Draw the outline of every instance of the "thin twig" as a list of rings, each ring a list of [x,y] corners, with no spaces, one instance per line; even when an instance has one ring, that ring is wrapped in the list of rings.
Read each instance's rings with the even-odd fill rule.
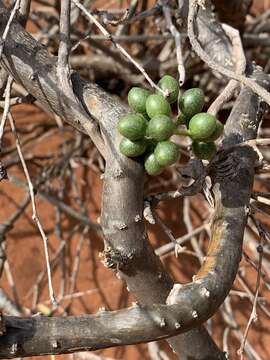
[[[79,241],[76,248],[75,258],[74,259],[72,271],[70,279],[70,294],[73,294],[76,288],[76,282],[78,274],[80,264],[80,260],[81,250],[83,246],[85,240],[85,236],[89,229],[86,227],[85,227],[82,233]]]
[[[243,356],[245,345],[247,339],[248,333],[253,322],[257,321],[257,313],[256,311],[259,293],[260,288],[261,276],[261,271],[263,256],[263,247],[264,233],[256,219],[251,214],[251,218],[256,226],[258,230],[260,237],[260,243],[257,248],[257,249],[259,256],[259,260],[257,276],[255,291],[254,301],[253,302],[252,311],[245,330],[243,339],[241,343],[241,345],[238,351],[239,356],[240,354],[240,359],[243,360]]]
[[[237,74],[233,71],[228,69],[217,63],[205,52],[198,41],[194,32],[194,23],[197,10],[198,6],[198,0],[190,0],[189,4],[188,27],[188,35],[193,49],[197,54],[211,69],[220,73],[228,77],[238,81],[248,87],[259,96],[268,104],[270,105],[270,93],[261,86],[251,79],[239,74]],[[264,80],[269,82],[270,80]]]
[[[0,150],[2,147],[2,142],[4,131],[5,126],[8,115],[9,110],[10,106],[10,101],[11,89],[13,80],[11,76],[9,76],[8,79],[6,87],[4,96],[5,98],[4,105],[4,109],[1,121],[0,128]]]
[[[59,25],[59,33],[60,39],[58,53],[58,64],[59,72],[63,71],[63,69],[68,70],[69,47],[70,31],[70,14],[71,0],[62,0],[61,3],[61,9]]]
[[[49,293],[53,305],[58,304],[55,297],[52,283],[50,263],[49,259],[48,244],[48,239],[44,231],[39,219],[36,207],[34,189],[28,170],[21,148],[19,138],[16,129],[14,120],[10,111],[8,116],[13,135],[14,135],[17,149],[18,153],[28,185],[30,197],[31,197],[32,211],[33,211],[32,218],[35,222],[41,235],[43,242],[47,269],[48,281]]]
[[[178,254],[182,252],[183,250],[182,246],[178,243],[177,242],[173,234],[171,229],[163,222],[157,213],[158,212],[153,211],[154,218],[159,225],[160,225],[164,232],[172,243],[174,244],[175,256],[178,257]]]
[[[192,231],[176,239],[176,243],[181,246],[182,245],[189,240],[190,240],[190,238],[199,234],[203,231],[205,230],[208,225],[207,223],[204,224],[196,228]],[[173,251],[175,247],[175,243],[173,242],[166,244],[161,246],[155,250],[156,255],[160,256],[164,256],[165,255],[171,251]]]
[[[232,49],[234,56],[236,60],[235,72],[238,74],[244,74],[246,67],[246,59],[239,31],[230,26],[226,24],[222,24],[223,29],[230,39],[232,44]],[[231,99],[235,91],[239,87],[239,83],[235,80],[230,80],[227,85],[220,94],[211,105],[208,110],[208,113],[215,115],[222,109],[223,105]]]
[[[190,199],[187,197],[184,198],[183,213],[183,220],[187,229],[188,233],[193,232],[194,229],[192,223],[190,216]],[[194,234],[191,238],[191,244],[193,249],[197,255],[202,265],[203,262],[204,255],[198,243],[197,239]]]
[[[156,85],[149,76],[141,65],[131,57],[131,56],[123,47],[113,40],[113,38],[109,32],[102,26],[91,12],[86,9],[78,0],[72,0],[77,7],[90,19],[107,38],[107,40],[110,40],[119,51],[142,73],[151,86],[152,87],[159,91],[165,96],[167,96],[166,92],[165,92]]]
[[[88,114],[85,110],[81,103],[74,94],[72,85],[70,79],[70,70],[68,62],[70,50],[70,12],[71,0],[63,0],[61,3],[61,9],[59,25],[60,35],[60,41],[58,53],[57,74],[59,85],[61,92],[58,96],[62,98],[63,108],[63,115],[67,120],[70,116],[69,110],[71,106],[70,98],[71,100],[72,98],[74,102],[78,111],[76,113],[77,121],[82,125],[86,132],[92,139],[104,158],[106,154],[104,143],[99,131],[97,124],[91,120]]]
[[[164,351],[160,349],[158,342],[151,342],[149,343],[148,344],[148,349],[149,355],[151,359],[152,360],[169,360],[169,358]]]
[[[163,0],[163,2],[162,0],[163,6],[162,5],[164,15],[167,25],[167,26],[175,40],[175,44],[177,61],[178,65],[179,81],[180,86],[184,85],[186,75],[183,56],[182,51],[181,40],[181,36],[179,31],[177,30],[172,21],[171,13],[171,9],[168,5],[168,3]]]
[[[233,313],[230,302],[230,297],[227,297],[224,303],[225,309],[225,311],[221,311],[222,316],[225,322],[229,325],[232,330],[233,333],[237,339],[241,342],[243,338],[243,334],[238,325],[233,315]],[[255,360],[262,360],[262,359],[248,341],[246,343],[246,352],[250,359]]]
[[[4,266],[4,268],[7,280],[12,292],[13,298],[15,303],[19,310],[21,308],[18,294],[16,288],[12,273],[10,265],[8,259],[6,259]]]

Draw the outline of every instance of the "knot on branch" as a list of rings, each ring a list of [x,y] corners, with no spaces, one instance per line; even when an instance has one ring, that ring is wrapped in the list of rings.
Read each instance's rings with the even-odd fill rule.
[[[105,250],[101,253],[100,254],[101,260],[105,267],[112,269],[122,270],[120,271],[126,272],[130,266],[131,262],[134,260],[135,254],[132,250],[127,254],[124,254],[120,251],[116,249],[110,248],[112,247],[107,246]]]
[[[238,144],[226,149],[221,150],[215,157],[210,165],[209,174],[210,172],[211,178],[215,181],[225,180],[226,179],[231,180],[239,176],[239,174],[242,168],[246,168],[246,160],[252,158],[257,157],[257,155],[253,148],[249,146],[243,146],[243,144]]]
[[[233,179],[237,174],[237,173],[236,169],[239,164],[239,160],[240,159],[235,156],[234,152],[226,153],[227,152],[222,152],[218,154],[214,160],[211,165],[211,178],[216,180],[214,181],[218,181],[226,179],[224,178],[230,179],[228,178]]]

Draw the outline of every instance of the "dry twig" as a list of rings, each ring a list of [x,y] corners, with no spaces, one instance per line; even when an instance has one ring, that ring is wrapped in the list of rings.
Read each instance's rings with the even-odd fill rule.
[[[220,73],[232,79],[236,80],[250,88],[259,96],[270,106],[270,93],[257,83],[253,80],[228,69],[220,65],[211,58],[203,49],[198,41],[194,31],[194,25],[197,11],[198,7],[198,0],[191,0],[189,3],[188,28],[188,35],[193,49],[197,54],[211,69]],[[265,82],[270,83],[270,78],[269,80],[265,80]]]

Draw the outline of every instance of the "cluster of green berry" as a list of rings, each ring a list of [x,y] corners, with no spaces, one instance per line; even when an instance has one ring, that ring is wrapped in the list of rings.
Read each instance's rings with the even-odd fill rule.
[[[147,173],[152,176],[160,174],[166,166],[174,164],[179,159],[179,147],[169,139],[174,134],[190,136],[193,140],[192,148],[195,155],[200,158],[209,160],[216,153],[216,148],[214,142],[221,134],[223,130],[223,125],[213,116],[206,113],[200,113],[204,104],[204,95],[202,90],[196,88],[187,90],[179,99],[179,107],[181,112],[176,121],[172,119],[171,105],[177,101],[179,96],[179,86],[177,80],[169,75],[164,75],[158,83],[159,90],[152,94],[147,90],[137,87],[133,87],[128,94],[128,103],[135,113],[129,113],[122,116],[118,124],[118,130],[123,137],[119,147],[121,153],[129,157],[137,157],[144,154],[144,166]],[[187,130],[178,129],[178,125],[187,125]]]
[[[177,125],[186,125],[187,129],[186,135],[190,136],[193,140],[192,145],[192,149],[195,156],[204,160],[209,160],[216,154],[216,148],[215,141],[222,135],[224,126],[215,116],[201,111],[202,111],[204,104],[204,94],[202,90],[198,88],[193,88],[184,92],[179,101],[179,106],[181,113],[177,119]],[[184,132],[178,131],[180,135]],[[177,131],[175,131],[176,135]]]

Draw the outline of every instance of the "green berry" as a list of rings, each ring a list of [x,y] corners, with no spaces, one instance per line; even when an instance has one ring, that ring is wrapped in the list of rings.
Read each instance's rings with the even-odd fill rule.
[[[169,75],[164,75],[160,80],[157,85],[164,91],[169,95],[166,98],[166,99],[170,104],[175,102],[177,100],[179,92],[179,87],[178,83],[176,79]]]
[[[165,115],[170,116],[171,112],[170,104],[168,102],[162,95],[158,94],[152,94],[147,98],[146,103],[146,111],[149,117],[152,118],[155,116],[160,115]]]
[[[177,161],[179,157],[179,150],[177,145],[169,141],[163,141],[158,143],[155,149],[154,154],[157,161],[160,166],[167,166],[171,165]]]
[[[216,117],[210,114],[206,113],[198,113],[192,117],[189,123],[189,128],[190,136],[195,140],[203,141],[207,141],[213,134],[216,129],[216,125],[217,121]]]
[[[154,150],[158,142],[153,139],[147,139],[147,152],[150,153],[154,152]]]
[[[141,155],[145,152],[147,144],[145,139],[140,140],[136,141],[132,141],[127,138],[123,138],[120,143],[119,148],[120,152],[124,155],[128,157],[136,157]]]
[[[175,127],[172,121],[168,116],[164,115],[157,115],[150,120],[146,131],[147,136],[154,139],[158,141],[166,140],[172,136]]]
[[[184,125],[188,126],[189,125],[190,117],[189,117],[182,113],[181,112],[178,116],[176,122],[178,127],[180,125]]]
[[[193,141],[192,145],[192,149],[195,156],[200,159],[205,160],[210,160],[213,158],[217,151],[216,146],[214,142],[209,142],[205,143],[203,142]]]
[[[148,155],[147,155],[145,159],[144,166],[146,171],[149,175],[154,176],[161,174],[161,172],[165,169],[161,166],[160,166],[156,159],[154,154],[152,153]]]
[[[191,118],[193,116],[198,113],[203,109],[204,103],[204,95],[203,91],[199,88],[192,88],[184,92],[180,99],[179,104],[180,109],[182,113]]]
[[[206,140],[210,142],[213,141],[217,140],[222,134],[224,129],[224,125],[218,120],[216,120],[216,128],[212,135]]]
[[[118,130],[120,134],[129,139],[133,141],[135,141],[141,139],[145,136],[146,129],[148,124],[147,120],[140,114],[127,114],[123,116],[122,116],[118,124]]]
[[[142,113],[146,113],[146,100],[150,93],[148,90],[142,88],[136,87],[132,87],[128,94],[128,101],[129,105],[135,112]]]

